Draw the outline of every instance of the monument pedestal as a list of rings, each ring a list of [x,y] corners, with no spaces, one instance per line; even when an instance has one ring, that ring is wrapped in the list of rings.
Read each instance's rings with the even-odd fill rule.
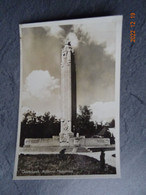
[[[65,132],[59,134],[60,140],[60,146],[69,146],[70,144],[70,138],[73,138],[74,136],[75,135],[71,132],[63,133]]]

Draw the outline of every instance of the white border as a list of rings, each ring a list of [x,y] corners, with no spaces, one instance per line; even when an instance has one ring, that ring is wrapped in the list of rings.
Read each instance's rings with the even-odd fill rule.
[[[120,19],[119,17],[119,23],[117,20],[116,29],[116,54],[115,75],[115,99],[116,105],[117,111],[116,109],[115,126],[116,131],[117,129],[116,146],[116,164],[117,176],[120,177],[121,177],[120,164],[120,81],[121,63],[121,50],[122,32],[122,22],[123,18],[122,15]]]
[[[17,142],[16,147],[15,162],[13,178],[15,180],[33,180],[54,179],[96,179],[119,178],[121,177],[120,166],[120,114],[120,74],[121,54],[121,49],[122,29],[122,25],[123,17],[122,15],[118,15],[119,16],[98,17],[82,19],[64,20],[48,22],[35,23],[25,24],[21,24],[19,25],[20,39],[20,83],[19,104],[19,112],[18,123]],[[20,131],[21,121],[20,123],[21,110],[22,80],[22,57],[23,59],[22,52],[22,38],[21,40],[22,34],[21,29],[23,28],[40,27],[59,24],[60,25],[79,24],[83,24],[92,21],[102,20],[100,19],[105,19],[106,21],[110,21],[114,20],[116,23],[116,48],[115,79],[115,92],[116,112],[116,117],[115,119],[116,123],[115,128],[117,129],[116,146],[116,174],[112,174],[104,175],[106,174],[94,175],[82,175],[56,176],[17,176],[16,174],[17,172],[19,148],[20,136]]]

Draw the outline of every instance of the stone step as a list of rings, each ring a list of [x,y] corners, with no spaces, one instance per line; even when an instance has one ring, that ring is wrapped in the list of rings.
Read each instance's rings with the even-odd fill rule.
[[[90,150],[86,148],[82,147],[79,147],[77,150],[77,152],[89,152]]]
[[[64,147],[65,150],[66,148],[65,153],[69,153],[72,152],[73,148],[74,147]]]
[[[40,146],[42,147],[38,146],[39,147],[34,146],[36,147],[24,147],[19,149],[20,153],[35,152],[41,152],[39,153],[43,152],[41,153],[46,152],[51,152],[60,153],[61,150],[65,149],[65,153],[71,153],[73,149],[73,147],[63,147],[57,146],[59,147],[55,146],[50,147],[52,146],[47,147],[49,146]]]

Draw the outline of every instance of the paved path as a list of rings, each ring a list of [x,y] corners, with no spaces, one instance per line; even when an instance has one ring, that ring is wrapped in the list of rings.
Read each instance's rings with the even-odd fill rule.
[[[114,167],[116,167],[116,158],[111,155],[115,154],[115,151],[105,151],[105,163]],[[100,156],[101,152],[91,152],[93,153],[89,152],[91,153],[77,153],[81,155],[86,155],[90,157],[92,157],[100,161]]]

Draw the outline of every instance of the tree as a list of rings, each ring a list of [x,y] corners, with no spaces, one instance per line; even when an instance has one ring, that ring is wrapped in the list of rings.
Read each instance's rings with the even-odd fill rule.
[[[114,128],[115,126],[115,120],[113,118],[112,120],[109,124],[110,129],[111,128]]]
[[[50,112],[45,113],[42,117],[42,119],[44,123],[49,123],[51,116],[50,117]]]
[[[91,117],[93,113],[89,106],[85,106],[87,105],[83,106],[79,106],[80,112],[81,113],[80,116],[81,116],[83,120],[88,121],[90,121]]]
[[[50,112],[45,113],[45,114],[40,116],[36,116],[36,113],[31,111],[27,111],[24,115],[23,119],[21,123],[21,129],[20,142],[20,146],[23,146],[25,138],[50,138],[54,135],[59,135],[60,129],[60,120],[56,119],[56,117],[55,116],[50,114]]]
[[[111,138],[111,134],[109,130],[107,129],[104,134],[104,138]]]
[[[77,115],[76,122],[76,132],[77,132],[81,135],[85,135],[86,137],[90,137],[95,134],[95,126],[93,121],[91,121],[91,117],[93,113],[89,106],[85,106],[87,105],[83,106],[79,106],[80,114]]]
[[[22,123],[27,124],[35,124],[36,122],[36,113],[33,111],[28,110],[27,112],[23,114],[23,118]]]

